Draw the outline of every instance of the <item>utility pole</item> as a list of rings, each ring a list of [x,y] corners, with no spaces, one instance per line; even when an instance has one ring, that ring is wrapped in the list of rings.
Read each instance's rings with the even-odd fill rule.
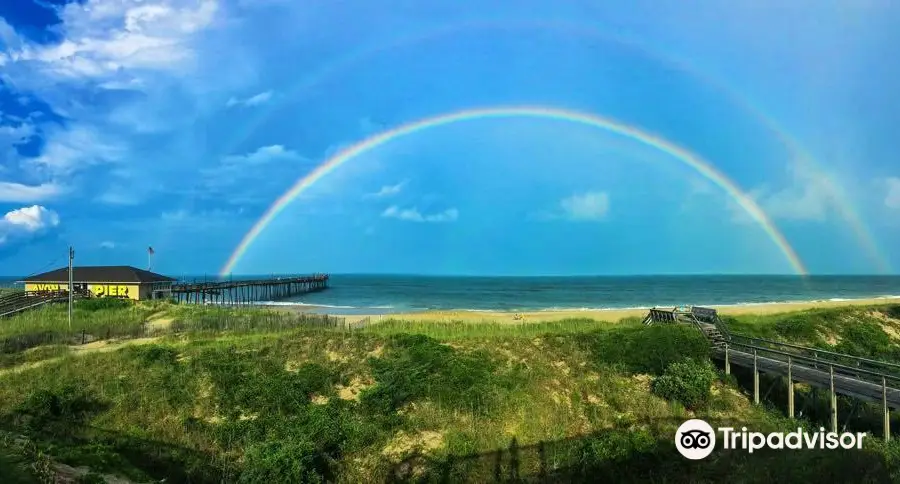
[[[71,334],[72,328],[73,302],[73,268],[74,250],[70,245],[69,249],[68,266],[68,321],[69,331]]]

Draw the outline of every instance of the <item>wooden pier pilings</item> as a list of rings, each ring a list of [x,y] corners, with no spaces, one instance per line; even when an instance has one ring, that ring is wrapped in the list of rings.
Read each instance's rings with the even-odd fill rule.
[[[303,294],[320,291],[327,288],[329,276],[325,274],[314,275],[272,278],[266,279],[179,283],[173,284],[170,289],[161,290],[156,292],[155,297],[170,298],[182,303],[233,305],[253,304],[264,301],[273,301]]]

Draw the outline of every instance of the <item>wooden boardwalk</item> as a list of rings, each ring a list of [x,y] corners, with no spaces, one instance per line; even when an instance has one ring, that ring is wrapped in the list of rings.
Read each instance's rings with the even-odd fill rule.
[[[274,301],[303,294],[325,290],[328,286],[329,277],[326,273],[302,276],[276,277],[265,279],[192,282],[175,283],[170,288],[154,291],[154,298],[170,298],[183,303],[232,305],[251,304],[267,301]]]
[[[837,432],[837,394],[843,395],[867,402],[882,405],[884,415],[884,434],[886,441],[890,436],[890,411],[900,409],[900,365],[888,362],[870,359],[818,349],[752,337],[730,332],[712,308],[692,307],[667,309],[653,308],[644,320],[644,324],[690,324],[700,330],[710,342],[712,358],[724,361],[725,373],[730,373],[732,364],[753,370],[754,384],[754,403],[760,403],[759,374],[766,373],[787,378],[788,394],[788,416],[794,418],[794,401],[795,383],[799,382],[828,390],[830,394],[831,432]]]
[[[893,409],[900,409],[900,380],[885,378],[885,383],[876,383],[862,375],[850,375],[853,371],[838,367],[833,374],[834,392],[874,403],[883,404],[886,397],[888,406]],[[790,369],[790,375],[794,381],[801,382],[825,389],[830,389],[832,380],[832,367],[823,361],[819,368],[802,360],[800,364],[796,363],[794,359],[790,362],[784,360],[766,356],[760,356],[757,351],[756,360],[756,367],[760,372],[787,377]],[[730,365],[736,365],[750,369],[754,368],[754,356],[753,352],[735,350],[729,347],[727,351]],[[717,358],[724,361],[726,350],[721,350],[714,353]],[[874,377],[880,379],[879,375]]]

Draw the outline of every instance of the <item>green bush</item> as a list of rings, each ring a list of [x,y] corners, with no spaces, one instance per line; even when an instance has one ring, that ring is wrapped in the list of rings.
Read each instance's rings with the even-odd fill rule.
[[[377,384],[362,393],[360,402],[372,413],[388,415],[393,413],[406,403],[421,399],[427,399],[452,408],[466,409],[478,413],[489,410],[499,382],[494,373],[496,367],[487,354],[461,354],[454,349],[426,336],[398,334],[391,337],[389,348],[383,358],[373,358],[368,361]]]
[[[708,402],[711,395],[711,386],[716,378],[715,370],[709,362],[697,362],[693,360],[686,360],[670,364],[662,375],[654,379],[652,386],[652,392],[663,398],[680,402],[688,409],[694,409],[704,405]]]
[[[841,341],[833,347],[833,351],[858,356],[879,359],[896,360],[898,356],[898,348],[879,324],[873,321],[862,320],[842,327]]]
[[[900,319],[900,305],[889,305],[882,309],[881,312],[888,317],[895,319]]]
[[[65,385],[55,389],[46,389],[38,390],[29,394],[21,404],[16,408],[15,413],[20,417],[25,417],[36,429],[51,422],[64,422],[69,425],[80,423],[92,414],[103,409],[103,405],[81,389],[73,385]]]
[[[313,363],[304,364],[295,372],[287,371],[283,361],[253,353],[241,353],[232,347],[206,350],[192,361],[194,368],[207,374],[214,385],[216,402],[222,416],[231,420],[237,419],[243,414],[276,415],[292,415],[300,412],[311,403],[311,397],[315,394],[325,394],[333,392],[333,387],[337,382],[337,376],[327,368]]]
[[[604,331],[599,331],[576,336],[579,341],[592,355],[595,361],[605,364],[620,366],[629,371],[637,373],[661,374],[670,364],[686,357],[700,361],[709,358],[709,342],[697,329],[684,325],[658,325],[647,327],[643,326]]]
[[[171,346],[154,344],[143,346],[131,346],[124,349],[125,352],[145,365],[161,364],[166,365],[176,364],[179,351]]]
[[[246,483],[278,482],[319,483],[326,482],[325,478],[328,473],[329,463],[319,452],[314,444],[304,439],[299,439],[295,441],[280,441],[268,442],[250,447],[245,454],[243,471],[240,476],[239,482]]]
[[[103,298],[98,298],[80,299],[75,302],[75,307],[78,309],[88,311],[95,311],[113,309],[120,309],[130,307],[133,305],[133,301],[129,299],[101,297]]]
[[[791,315],[777,321],[773,325],[773,330],[779,339],[789,341],[815,341],[819,336],[817,329],[819,325],[818,318],[813,317],[814,315],[800,313],[802,314]]]

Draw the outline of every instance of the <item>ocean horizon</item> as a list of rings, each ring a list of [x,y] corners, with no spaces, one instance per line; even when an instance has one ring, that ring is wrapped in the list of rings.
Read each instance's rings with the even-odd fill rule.
[[[811,301],[835,301],[860,299],[900,297],[900,276],[861,276],[857,275],[825,276],[693,275],[628,276],[438,276],[338,274],[330,276],[329,289],[277,301],[259,301],[264,304],[304,307],[313,312],[326,312],[330,314],[386,314],[415,311],[443,310],[498,311],[541,311],[626,309],[684,305],[743,305]],[[250,275],[219,278],[214,276],[192,275],[178,278],[185,281],[263,278],[273,275]],[[0,286],[13,286],[22,277],[0,277]]]

